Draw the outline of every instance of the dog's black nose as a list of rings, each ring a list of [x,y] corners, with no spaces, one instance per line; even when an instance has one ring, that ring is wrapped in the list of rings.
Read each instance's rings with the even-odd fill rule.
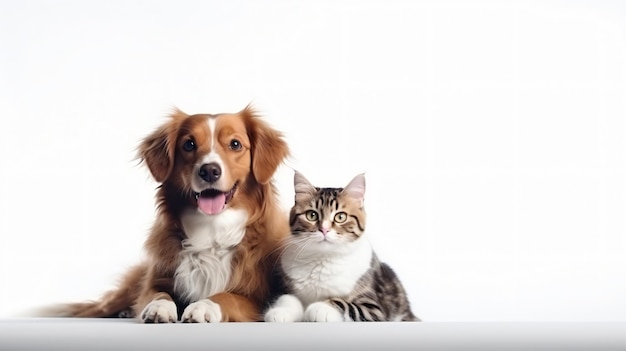
[[[210,163],[202,165],[199,170],[198,175],[204,180],[210,183],[216,182],[220,177],[222,172],[220,167],[219,164],[212,162],[214,163]]]

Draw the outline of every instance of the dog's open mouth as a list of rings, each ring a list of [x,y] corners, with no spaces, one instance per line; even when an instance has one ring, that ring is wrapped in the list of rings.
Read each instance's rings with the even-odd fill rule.
[[[223,192],[216,189],[209,189],[205,190],[200,193],[195,194],[197,201],[198,208],[204,213],[208,215],[212,215],[221,213],[232,198],[234,194],[238,184],[236,182],[232,189],[226,192]]]

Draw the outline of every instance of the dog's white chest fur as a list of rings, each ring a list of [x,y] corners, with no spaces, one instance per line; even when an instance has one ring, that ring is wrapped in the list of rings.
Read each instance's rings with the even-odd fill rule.
[[[226,289],[231,276],[231,261],[235,246],[240,243],[244,236],[247,219],[247,214],[244,210],[228,209],[218,215],[205,215],[194,209],[189,209],[182,214],[181,220],[187,239],[183,240],[183,248],[180,254],[180,263],[175,274],[175,291],[183,298],[191,302],[207,298]]]

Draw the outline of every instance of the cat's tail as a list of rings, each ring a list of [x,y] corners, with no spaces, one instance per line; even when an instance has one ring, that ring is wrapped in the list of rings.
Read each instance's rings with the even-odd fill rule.
[[[81,302],[57,304],[35,308],[31,310],[21,314],[21,316],[30,317],[75,317],[96,318],[109,317],[130,318],[134,317],[133,308],[140,291],[140,286],[147,269],[141,264],[130,269],[122,279],[117,288],[106,293],[98,300]]]
[[[421,322],[421,319],[414,315],[412,311],[409,310],[409,312],[402,316],[401,321],[406,321]]]

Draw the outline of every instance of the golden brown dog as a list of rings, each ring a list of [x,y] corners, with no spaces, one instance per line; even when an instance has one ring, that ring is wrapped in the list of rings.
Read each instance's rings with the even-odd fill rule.
[[[47,314],[82,317],[136,316],[146,323],[189,322],[249,321],[262,320],[262,310],[271,297],[273,286],[272,270],[280,240],[289,233],[287,213],[280,208],[276,190],[272,182],[273,174],[289,153],[288,147],[281,134],[259,118],[249,106],[239,112],[231,114],[199,114],[190,116],[178,110],[172,113],[168,121],[142,141],[139,147],[139,157],[146,164],[155,180],[160,184],[156,197],[158,214],[145,245],[147,258],[124,275],[117,289],[107,293],[98,301],[60,305],[48,310]]]

